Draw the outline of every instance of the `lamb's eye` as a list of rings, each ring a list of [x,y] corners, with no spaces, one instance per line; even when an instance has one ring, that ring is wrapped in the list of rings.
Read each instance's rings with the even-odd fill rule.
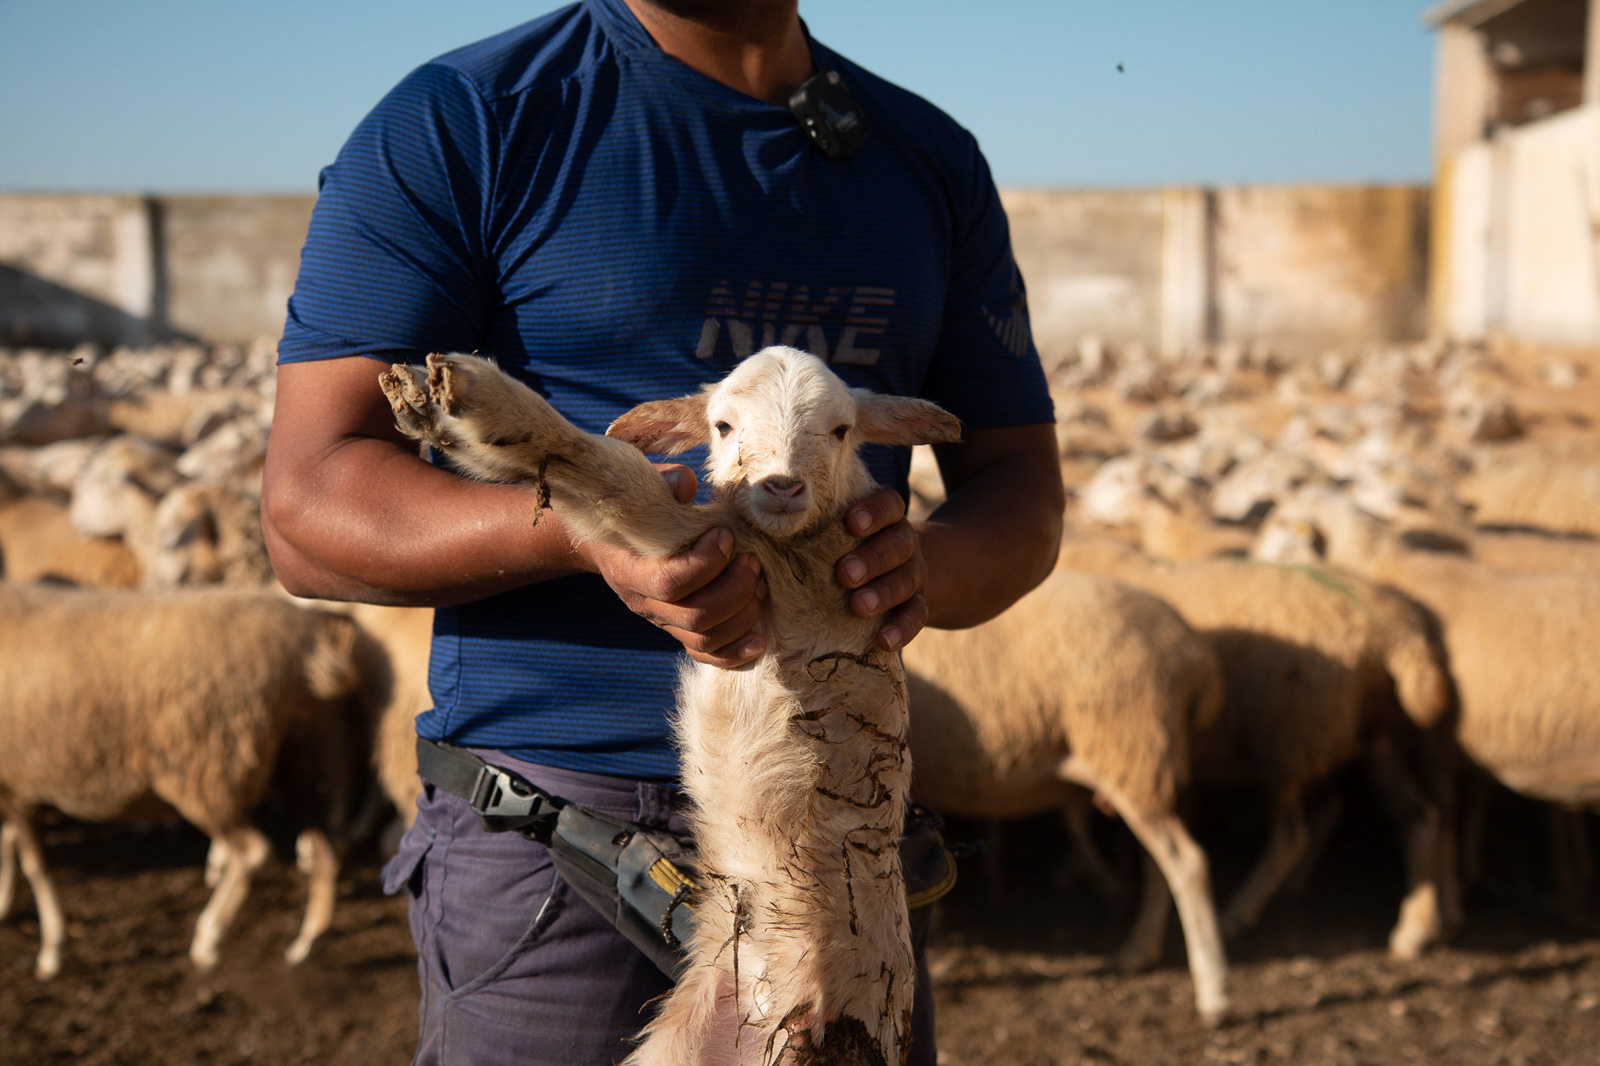
[[[725,437],[730,433],[732,428],[730,424],[724,421],[718,421],[713,424],[720,437]]]
[[[851,428],[847,423],[836,427],[831,433],[840,441],[845,440]]]

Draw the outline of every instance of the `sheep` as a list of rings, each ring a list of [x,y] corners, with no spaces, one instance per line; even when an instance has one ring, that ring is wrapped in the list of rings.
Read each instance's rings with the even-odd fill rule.
[[[1600,457],[1592,448],[1520,447],[1502,454],[1481,454],[1472,473],[1461,484],[1462,497],[1476,508],[1474,517],[1478,524],[1535,528],[1558,533],[1600,535]]]
[[[476,356],[434,354],[423,367],[394,366],[380,378],[402,431],[439,449],[467,473],[497,481],[527,481],[580,535],[658,558],[683,550],[714,526],[732,530],[736,550],[756,553],[771,588],[762,627],[769,647],[753,664],[739,671],[689,664],[681,675],[675,732],[702,872],[684,970],[627,1062],[639,1066],[732,1061],[756,1048],[759,1061],[882,1064],[902,1061],[908,1047],[914,968],[898,848],[908,785],[905,682],[898,656],[876,648],[876,621],[855,617],[831,574],[837,561],[858,542],[844,527],[843,513],[874,485],[856,450],[864,441],[903,446],[958,440],[960,423],[934,404],[847,388],[818,358],[791,348],[772,346],[742,361],[722,382],[691,396],[643,404],[622,415],[603,436],[578,431],[532,390]],[[675,453],[707,443],[712,504],[679,505],[642,451]]]
[[[1402,588],[1436,613],[1441,621],[1460,702],[1453,735],[1464,753],[1512,791],[1567,807],[1595,809],[1600,806],[1600,680],[1594,657],[1594,620],[1600,617],[1600,574],[1592,572],[1510,572],[1455,554],[1411,550],[1378,520],[1333,493],[1299,497],[1263,527],[1258,554],[1278,558],[1317,558]],[[1453,837],[1446,838],[1444,853],[1454,861]]]
[[[385,652],[391,684],[390,696],[378,713],[376,738],[373,750],[373,767],[382,792],[390,800],[404,825],[409,828],[416,815],[416,801],[422,787],[417,768],[415,717],[431,706],[427,675],[431,641],[433,610],[364,604],[350,604],[348,610],[365,632],[372,636]]]
[[[133,588],[140,582],[140,567],[134,554],[117,538],[82,536],[71,525],[67,506],[46,497],[26,494],[0,504],[0,573],[9,581],[22,583],[51,577],[75,584],[109,588]]]
[[[247,818],[289,753],[312,766],[320,795],[303,797],[321,808],[325,826],[300,833],[296,856],[311,885],[304,923],[285,957],[302,962],[331,919],[339,860],[326,830],[338,831],[348,816],[351,765],[362,756],[365,725],[351,701],[359,686],[364,655],[355,623],[341,616],[303,609],[274,594],[219,589],[153,593],[0,584],[0,814],[34,892],[42,936],[35,974],[44,980],[58,973],[64,920],[28,815],[46,803],[75,818],[97,821],[140,816],[169,807],[211,837],[215,891],[199,918],[188,954],[201,970],[216,965],[220,940],[248,893],[250,875],[269,854],[268,842]]]
[[[1157,597],[1103,578],[1059,570],[1004,614],[970,630],[925,632],[904,651],[912,708],[913,797],[939,810],[972,817],[1017,817],[1065,805],[1078,785],[1107,798],[1147,850],[1164,878],[1147,876],[1143,909],[1116,963],[1124,970],[1147,966],[1159,960],[1170,901],[1175,897],[1189,947],[1197,1010],[1204,1023],[1217,1024],[1227,1013],[1226,962],[1209,886],[1207,859],[1175,813],[1178,792],[1187,781],[1189,732],[1215,718],[1223,700],[1221,670],[1209,644]]]
[[[1409,889],[1388,945],[1396,957],[1413,957],[1443,932],[1435,865],[1438,814],[1419,786],[1399,768],[1399,752],[1374,738],[1416,739],[1416,731],[1432,728],[1451,708],[1453,696],[1442,650],[1424,612],[1403,596],[1353,577],[1331,575],[1309,567],[1293,568],[1222,558],[1180,564],[1162,563],[1104,538],[1077,537],[1064,540],[1058,566],[1110,576],[1159,595],[1212,641],[1222,665],[1227,696],[1217,726],[1195,734],[1192,775],[1197,782],[1226,779],[1241,765],[1271,796],[1273,826],[1267,849],[1223,911],[1223,934],[1231,936],[1252,925],[1311,844],[1302,803],[1305,790],[1357,756],[1372,755],[1382,783],[1404,816]]]

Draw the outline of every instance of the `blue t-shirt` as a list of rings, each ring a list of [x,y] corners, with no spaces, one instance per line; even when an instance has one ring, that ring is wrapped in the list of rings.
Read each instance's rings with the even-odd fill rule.
[[[425,64],[402,81],[361,123],[322,178],[279,353],[282,363],[362,354],[389,361],[416,361],[430,351],[480,352],[539,391],[578,426],[598,432],[635,403],[693,392],[763,346],[785,343],[823,356],[849,384],[935,400],[973,428],[1046,422],[1053,418],[999,199],[974,138],[933,106],[811,41],[815,69],[839,71],[874,128],[854,155],[829,160],[812,144],[789,110],[742,95],[662,53],[620,0],[588,0]],[[670,781],[678,771],[667,724],[682,647],[624,606],[598,576],[578,574],[437,611],[429,680],[434,706],[417,720],[420,734],[570,769]],[[904,488],[909,452],[875,448],[866,457],[878,481]]]

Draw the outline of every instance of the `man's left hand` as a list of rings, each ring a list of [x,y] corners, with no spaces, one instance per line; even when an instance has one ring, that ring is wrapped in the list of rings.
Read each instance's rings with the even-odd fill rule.
[[[898,651],[928,623],[928,608],[924,593],[927,575],[918,532],[906,518],[906,503],[894,489],[878,488],[851,507],[845,517],[846,529],[864,540],[836,565],[836,576],[841,585],[854,591],[849,600],[852,611],[861,618],[882,617],[877,639],[878,646],[887,651]]]

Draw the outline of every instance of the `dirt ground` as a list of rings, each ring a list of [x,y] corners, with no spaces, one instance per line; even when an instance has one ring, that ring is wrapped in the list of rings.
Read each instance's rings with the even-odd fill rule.
[[[1232,987],[1240,1018],[1216,1031],[1198,1027],[1175,919],[1161,967],[1132,977],[1111,973],[1107,960],[1126,930],[1132,902],[1108,906],[1074,873],[1062,831],[1050,817],[1008,825],[991,854],[962,860],[962,883],[942,905],[930,953],[938,988],[941,1061],[955,1066],[1101,1063],[1490,1064],[1600,1063],[1600,923],[1558,916],[1538,900],[1547,878],[1542,823],[1534,809],[1504,795],[1495,798],[1481,884],[1470,893],[1468,923],[1450,946],[1409,964],[1389,961],[1383,947],[1401,893],[1399,859],[1392,831],[1356,783],[1347,784],[1345,811],[1306,890],[1271,904],[1260,926],[1232,945]],[[378,893],[376,856],[359,854],[347,867],[334,926],[302,967],[291,968],[280,958],[298,926],[303,884],[284,856],[264,868],[213,974],[197,975],[185,956],[195,917],[205,902],[203,837],[182,826],[139,830],[55,820],[41,827],[70,925],[62,974],[47,984],[30,976],[38,929],[26,887],[0,935],[0,1063],[336,1063],[340,1066],[405,1063],[413,1051],[416,1002],[414,962],[401,904]],[[1247,798],[1222,797],[1203,806],[1196,832],[1211,851],[1220,895],[1240,880],[1263,831]],[[1100,823],[1107,849],[1131,876],[1137,855],[1118,825]],[[976,840],[981,827],[953,823],[952,839]]]

